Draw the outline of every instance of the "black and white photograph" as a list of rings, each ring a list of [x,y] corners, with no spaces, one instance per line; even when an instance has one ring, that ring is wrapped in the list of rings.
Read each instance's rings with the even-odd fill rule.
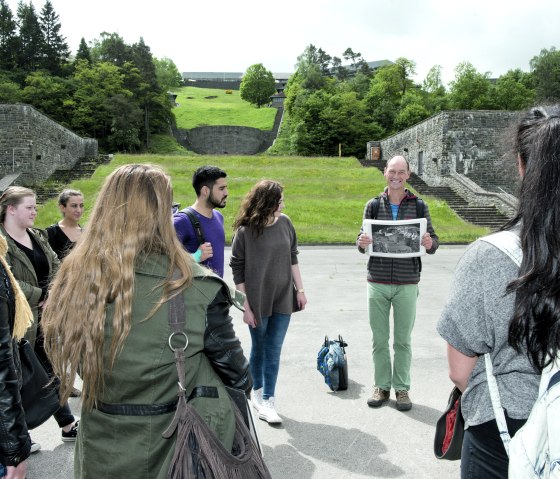
[[[426,250],[421,244],[421,238],[426,231],[427,223],[426,218],[417,218],[419,219],[390,221],[374,220],[364,220],[363,225],[364,232],[372,238],[372,243],[369,247],[369,255],[373,256],[403,258],[421,256],[426,254]]]

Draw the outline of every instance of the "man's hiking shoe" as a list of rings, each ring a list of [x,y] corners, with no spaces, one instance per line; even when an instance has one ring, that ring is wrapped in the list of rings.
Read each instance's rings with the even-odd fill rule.
[[[400,391],[395,391],[396,395],[396,406],[397,410],[402,411],[407,411],[411,409],[412,407],[412,403],[406,390],[402,390]]]
[[[372,396],[367,401],[367,405],[370,407],[380,407],[383,403],[388,401],[390,396],[390,392],[382,389],[378,387],[374,387]]]

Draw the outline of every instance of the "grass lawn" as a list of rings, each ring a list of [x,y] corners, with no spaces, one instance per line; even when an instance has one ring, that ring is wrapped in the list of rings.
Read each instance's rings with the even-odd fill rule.
[[[284,211],[293,221],[301,244],[335,243],[354,244],[361,225],[364,205],[368,200],[382,191],[385,185],[385,180],[380,171],[374,168],[363,168],[355,158],[319,158],[252,156],[210,156],[130,155],[118,154],[109,165],[99,166],[92,178],[73,182],[70,186],[81,190],[85,195],[86,212],[83,224],[87,226],[87,217],[104,178],[119,165],[131,163],[151,163],[160,165],[171,175],[174,189],[174,200],[181,203],[181,208],[191,205],[196,198],[191,185],[192,174],[196,168],[204,164],[212,164],[222,168],[228,173],[229,196],[227,206],[220,211],[224,214],[227,241],[231,241],[233,220],[238,210],[242,198],[257,181],[264,178],[278,180],[284,185],[286,207]],[[434,227],[442,242],[452,243],[469,242],[487,233],[489,229],[474,226],[464,222],[442,201],[424,196],[429,207]],[[60,218],[55,199],[40,208],[36,223],[37,227],[46,227]]]
[[[272,130],[276,109],[266,107],[258,108],[241,99],[239,90],[231,90],[231,94],[226,94],[226,90],[189,87],[183,87],[175,90],[178,95],[176,102],[180,105],[174,109],[178,128],[189,129],[200,126],[244,126],[257,128],[263,130]]]

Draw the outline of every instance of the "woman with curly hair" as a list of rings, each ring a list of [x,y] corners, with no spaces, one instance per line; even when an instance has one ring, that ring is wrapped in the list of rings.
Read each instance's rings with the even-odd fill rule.
[[[234,225],[235,235],[232,246],[232,255],[230,263],[236,288],[246,294],[243,319],[249,326],[252,342],[250,357],[251,372],[253,376],[254,386],[252,403],[261,418],[271,424],[280,424],[282,420],[275,410],[275,389],[279,369],[281,350],[293,310],[293,294],[297,296],[298,309],[304,309],[307,302],[297,258],[298,253],[296,232],[288,216],[283,214],[284,204],[283,186],[278,182],[270,180],[262,180],[256,184],[244,199]]]

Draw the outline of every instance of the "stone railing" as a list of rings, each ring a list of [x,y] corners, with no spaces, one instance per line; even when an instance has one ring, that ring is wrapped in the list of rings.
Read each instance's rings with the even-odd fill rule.
[[[456,173],[452,173],[445,177],[445,183],[460,195],[466,199],[472,205],[487,206],[489,203],[495,206],[501,212],[511,218],[517,209],[518,201],[516,197],[506,192],[499,193],[486,191],[473,181],[463,175]]]

